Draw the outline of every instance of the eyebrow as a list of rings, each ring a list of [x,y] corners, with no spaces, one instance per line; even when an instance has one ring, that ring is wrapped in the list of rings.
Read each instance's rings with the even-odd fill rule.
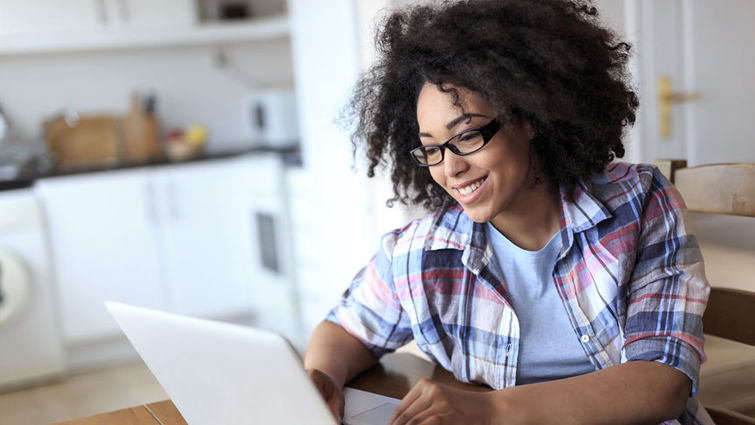
[[[461,122],[470,118],[477,117],[485,117],[485,115],[473,113],[467,113],[469,114],[464,114],[458,117],[447,123],[446,128],[450,130]],[[418,137],[434,137],[430,133],[420,132]]]

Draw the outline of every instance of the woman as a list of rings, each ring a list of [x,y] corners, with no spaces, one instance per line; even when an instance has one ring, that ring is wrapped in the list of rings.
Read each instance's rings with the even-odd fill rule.
[[[362,78],[352,104],[359,123],[353,141],[366,147],[370,177],[378,167],[389,163],[396,200],[422,205],[432,213],[384,236],[377,254],[355,278],[340,303],[313,333],[305,359],[305,367],[338,418],[343,410],[342,386],[387,353],[414,339],[427,355],[465,382],[486,384],[497,391],[475,394],[424,381],[411,390],[391,418],[391,424],[564,423],[699,423],[704,413],[694,400],[700,363],[704,356],[701,318],[708,295],[700,251],[687,225],[683,200],[654,166],[611,163],[625,153],[621,140],[624,127],[633,123],[638,102],[624,75],[629,47],[597,22],[595,9],[571,0],[478,0],[412,8],[389,15],[378,36],[379,62]]]

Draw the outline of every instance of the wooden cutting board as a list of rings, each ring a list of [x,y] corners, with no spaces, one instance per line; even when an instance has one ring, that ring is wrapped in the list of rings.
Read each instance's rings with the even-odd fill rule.
[[[115,117],[107,115],[98,115],[96,116],[82,116],[73,126],[69,125],[63,117],[57,118],[47,121],[43,124],[48,152],[56,158],[56,168],[62,170],[83,169],[81,168],[112,166],[118,164],[121,143],[118,121]]]

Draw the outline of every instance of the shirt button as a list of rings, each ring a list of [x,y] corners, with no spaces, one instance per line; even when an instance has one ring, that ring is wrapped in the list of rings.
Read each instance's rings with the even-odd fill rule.
[[[581,340],[583,343],[587,343],[590,339],[590,338],[587,334],[581,336]]]

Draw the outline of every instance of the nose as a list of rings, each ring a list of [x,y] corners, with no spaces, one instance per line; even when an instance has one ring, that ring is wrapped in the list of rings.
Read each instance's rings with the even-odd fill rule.
[[[444,172],[447,177],[455,177],[460,175],[464,173],[468,168],[468,164],[465,158],[454,153],[450,149],[446,149],[444,153],[444,157],[443,162]]]

